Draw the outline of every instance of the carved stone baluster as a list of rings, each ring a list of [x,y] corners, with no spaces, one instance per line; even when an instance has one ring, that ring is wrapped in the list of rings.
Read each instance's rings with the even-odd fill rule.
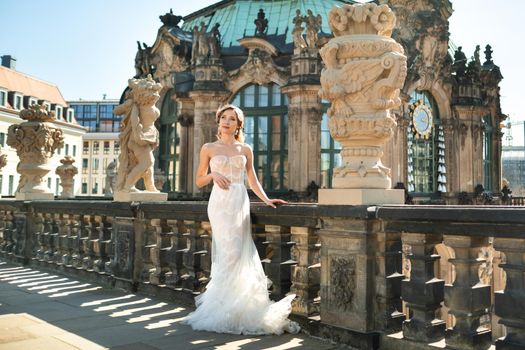
[[[68,214],[68,231],[67,236],[65,240],[66,253],[62,257],[62,261],[65,266],[72,266],[74,261],[75,249],[78,243],[78,232],[80,224],[78,220],[80,216],[72,214]]]
[[[401,285],[405,277],[402,273],[402,249],[401,234],[391,232],[387,233],[381,231],[378,235],[376,255],[378,270],[376,274],[376,283],[378,311],[376,314],[377,319],[376,323],[382,325],[383,330],[396,331],[401,330],[403,321],[406,317],[402,312]]]
[[[6,253],[5,246],[6,248],[7,243],[7,239],[8,231],[7,227],[8,223],[7,216],[8,218],[8,211],[4,210],[0,210],[0,252],[5,253]]]
[[[140,277],[140,281],[142,282],[158,284],[158,280],[155,276],[156,266],[158,263],[158,254],[157,240],[159,225],[159,219],[154,219],[150,220],[144,218],[143,223],[144,231],[143,229],[142,256],[142,272]],[[154,277],[152,281],[152,273]]]
[[[43,261],[47,248],[46,234],[45,232],[47,226],[46,223],[46,219],[43,213],[37,213],[36,215],[35,232],[35,236],[37,244],[36,245],[35,259]]]
[[[81,240],[83,233],[82,233],[84,225],[84,219],[83,215],[74,215],[74,228],[69,240],[71,252],[71,267],[82,267],[82,258],[83,248],[81,244]]]
[[[105,268],[106,264],[109,260],[108,253],[109,243],[111,239],[111,218],[104,215],[94,217],[97,223],[98,237],[93,240],[93,250],[97,259],[94,262],[93,267],[94,271],[102,273],[105,272]]]
[[[314,228],[300,227],[291,227],[291,239],[295,244],[291,252],[292,258],[298,263],[292,269],[291,279],[292,279],[291,291],[297,295],[297,299],[293,302],[293,313],[304,316],[309,316],[319,312],[319,305],[315,299],[319,296],[320,284],[320,260],[319,251],[320,249],[319,238]]]
[[[208,282],[210,278],[211,274],[211,255],[212,243],[211,226],[209,222],[201,222],[201,227],[204,232],[200,235],[201,243],[201,248],[198,254],[200,261],[201,270],[199,276],[199,281],[202,289]]]
[[[183,262],[186,272],[182,277],[182,288],[192,292],[198,292],[200,288],[199,275],[201,271],[199,252],[202,250],[202,241],[199,236],[204,233],[201,226],[201,222],[195,221],[185,221],[186,232],[183,234],[186,240],[186,248],[183,254]]]
[[[290,290],[291,282],[290,249],[290,228],[285,226],[269,225],[265,225],[267,252],[264,267],[266,275],[273,282],[270,291],[271,298],[280,299]]]
[[[151,221],[151,226],[150,230],[151,232],[152,244],[147,245],[145,249],[149,251],[149,258],[151,262],[149,272],[149,282],[154,285],[164,284],[165,280],[165,271],[162,270],[161,255],[161,250],[163,246],[162,238],[162,221],[165,220],[156,219]]]
[[[80,239],[80,243],[83,252],[82,257],[81,267],[87,270],[91,270],[93,267],[94,258],[93,246],[94,232],[96,232],[96,223],[93,215],[84,215],[82,230],[82,236]]]
[[[480,318],[486,314],[491,302],[491,295],[490,286],[481,283],[479,277],[479,267],[483,260],[479,255],[480,249],[488,244],[488,238],[482,237],[456,236],[444,235],[444,243],[455,251],[455,258],[448,259],[455,267],[456,276],[453,284],[445,286],[445,305],[450,309],[449,313],[455,317],[456,321],[455,326],[446,330],[446,343],[448,348],[457,349],[488,349],[491,344],[491,331],[487,329],[480,329]]]
[[[434,248],[436,244],[441,243],[442,237],[438,234],[403,233],[402,238],[403,243],[410,247],[411,251],[407,257],[410,261],[411,267],[410,278],[402,281],[402,298],[406,303],[412,314],[411,318],[403,322],[403,336],[407,339],[422,342],[433,342],[443,338],[446,325],[444,321],[436,319],[436,311],[440,308],[440,304],[444,298],[444,281],[436,278],[434,270],[434,264],[441,256],[434,254]]]
[[[185,232],[184,223],[182,220],[166,220],[167,230],[166,234],[170,236],[170,247],[165,248],[166,260],[167,260],[170,271],[166,273],[166,284],[173,288],[180,287],[182,282],[181,277],[184,274],[185,270],[183,262],[183,257],[186,247],[186,240],[183,235],[183,232]]]
[[[59,234],[60,214],[49,214],[50,224],[50,229],[48,238],[49,242],[49,248],[47,253],[46,251],[46,261],[51,262],[55,262],[59,255],[59,242],[58,238]]]
[[[2,225],[1,234],[2,240],[0,244],[0,251],[7,253],[11,252],[14,244],[14,233],[12,219],[13,217],[11,211],[1,211],[1,219]]]
[[[495,292],[495,313],[501,318],[500,323],[506,326],[507,332],[506,336],[497,340],[496,345],[496,350],[512,350],[525,349],[525,239],[521,238],[502,238],[494,237],[494,248],[499,251],[505,254],[506,262],[499,265],[506,272],[506,279],[505,290]]]
[[[172,250],[172,237],[174,234],[171,229],[167,222],[169,220],[163,219],[159,221],[159,232],[157,236],[157,244],[158,256],[154,260],[158,261],[158,263],[155,263],[156,272],[156,276],[158,276],[158,282],[155,284],[167,284],[167,279],[172,276],[170,261]],[[151,280],[151,274],[150,276],[150,282]]]
[[[63,263],[63,257],[67,252],[67,238],[69,230],[69,219],[67,214],[56,214],[58,230],[56,240],[56,251],[54,257],[54,262],[60,265],[64,264]]]

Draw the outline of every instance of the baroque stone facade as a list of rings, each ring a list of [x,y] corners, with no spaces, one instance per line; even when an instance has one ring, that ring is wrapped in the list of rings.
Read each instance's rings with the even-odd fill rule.
[[[216,127],[213,117],[217,107],[226,103],[238,104],[245,112],[247,141],[254,149],[256,171],[269,192],[289,193],[290,198],[315,199],[313,187],[330,188],[345,163],[337,135],[341,128],[334,128],[328,116],[335,102],[322,99],[318,94],[322,69],[330,69],[320,58],[319,49],[327,51],[330,38],[338,35],[339,28],[329,28],[328,14],[333,7],[355,3],[349,0],[331,0],[314,7],[314,1],[308,0],[261,3],[257,8],[242,0],[231,0],[217,4],[183,17],[171,13],[161,16],[162,25],[153,46],[139,45],[136,62],[137,77],[144,77],[148,74],[163,85],[158,104],[161,114],[158,124],[160,131],[160,148],[156,160],[168,178],[166,187],[173,197],[182,194],[202,195],[192,183],[201,145],[215,139]],[[462,50],[449,40],[448,21],[453,12],[451,1],[420,0],[380,0],[378,5],[388,5],[397,19],[391,34],[406,56],[408,69],[405,83],[401,85],[400,105],[386,103],[385,108],[392,108],[393,135],[385,144],[381,160],[385,167],[390,169],[391,187],[404,187],[416,201],[436,201],[455,203],[460,192],[473,192],[478,183],[495,193],[500,191],[501,122],[505,117],[499,105],[499,83],[502,78],[499,68],[493,61],[490,46],[485,48],[485,62],[480,57],[480,47],[473,52],[470,61]],[[347,110],[358,108],[353,100]],[[359,100],[359,89],[355,89],[355,98]],[[333,64],[340,64],[338,55]],[[281,13],[278,18],[269,13]]]

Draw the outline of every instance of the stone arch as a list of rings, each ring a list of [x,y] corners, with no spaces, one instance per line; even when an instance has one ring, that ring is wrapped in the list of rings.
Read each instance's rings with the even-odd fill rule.
[[[226,84],[229,94],[226,101],[231,101],[237,93],[247,86],[251,84],[259,84],[255,81],[248,75],[243,75],[239,75],[233,79],[229,79]],[[269,75],[266,84],[270,83],[274,83],[278,85],[282,88],[287,82],[287,79],[283,78],[279,74],[275,73]],[[263,85],[262,83],[258,85]]]

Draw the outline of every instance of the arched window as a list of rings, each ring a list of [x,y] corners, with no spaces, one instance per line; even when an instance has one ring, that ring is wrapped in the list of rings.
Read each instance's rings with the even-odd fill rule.
[[[444,133],[439,116],[439,112],[435,101],[431,95],[426,92],[418,91],[413,91],[409,107],[410,119],[410,127],[408,128],[407,143],[407,162],[408,192],[424,193],[446,192],[446,177]]]
[[[237,105],[244,111],[245,119],[244,131],[246,138],[245,142],[252,146],[254,154],[254,166],[259,180],[265,189],[272,191],[284,191],[288,189],[288,140],[287,135],[288,131],[287,96],[281,93],[279,85],[271,83],[266,85],[248,85],[241,89],[233,98],[232,104]]]
[[[321,126],[321,159],[320,163],[321,169],[321,179],[320,188],[332,188],[333,169],[341,165],[342,161],[340,153],[341,149],[341,145],[331,137],[330,131],[328,125],[329,118],[326,112],[328,105],[323,103],[324,112],[322,117]]]
[[[493,133],[492,124],[492,119],[490,115],[486,115],[488,116],[483,117],[483,159],[484,181],[484,186],[485,190],[492,191],[492,169],[493,165],[492,152],[492,131]]]
[[[176,101],[172,98],[176,90],[172,89],[166,93],[162,105],[160,119],[160,133],[159,156],[159,168],[164,171],[167,178],[163,188],[163,191],[171,192],[179,190],[179,169],[180,165],[178,161],[179,149],[179,137],[177,125],[176,106]]]

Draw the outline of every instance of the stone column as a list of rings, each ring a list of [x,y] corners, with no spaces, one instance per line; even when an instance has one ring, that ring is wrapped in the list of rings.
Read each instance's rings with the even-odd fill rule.
[[[443,338],[446,324],[441,320],[436,320],[436,312],[444,298],[444,281],[436,278],[434,270],[435,261],[439,259],[439,255],[434,254],[434,246],[442,242],[441,235],[435,234],[403,233],[402,238],[403,243],[409,247],[410,252],[407,256],[411,264],[410,278],[402,281],[402,298],[406,303],[412,315],[409,320],[404,321],[403,326],[403,334],[404,338],[420,342],[434,342]]]
[[[54,196],[45,183],[44,178],[51,169],[49,161],[55,150],[62,147],[64,143],[63,134],[61,130],[52,126],[51,121],[55,120],[54,112],[48,112],[44,105],[32,105],[29,109],[25,109],[20,112],[20,117],[27,121],[20,124],[14,124],[9,127],[8,131],[7,144],[12,147],[15,148],[20,159],[17,170],[21,175],[20,181],[16,193],[16,199],[21,200],[28,200],[43,199],[52,200]]]
[[[178,121],[181,127],[180,134],[180,143],[179,156],[178,160],[180,164],[179,169],[179,189],[181,192],[190,193],[192,192],[192,185],[194,181],[193,168],[193,163],[199,160],[194,160],[193,155],[194,143],[194,101],[188,96],[176,96],[177,105]]]
[[[484,237],[456,236],[444,235],[444,244],[455,250],[455,257],[448,260],[455,266],[455,279],[453,283],[445,286],[445,304],[449,309],[449,313],[456,318],[456,324],[445,332],[447,348],[464,350],[475,349],[488,349],[491,344],[491,331],[487,329],[479,330],[480,318],[485,315],[491,304],[491,287],[481,283],[478,272],[480,264],[485,260],[479,257],[480,249],[488,245],[488,238]]]
[[[67,155],[59,161],[63,164],[57,168],[55,172],[60,177],[61,181],[62,191],[60,195],[60,199],[75,198],[74,189],[74,176],[78,173],[78,169],[73,164],[76,160],[72,157]]]
[[[388,5],[367,4],[335,6],[329,14],[329,24],[335,36],[319,51],[326,67],[321,74],[321,85],[320,96],[331,101],[332,105],[328,111],[330,132],[333,138],[341,143],[343,163],[341,167],[334,170],[333,186],[335,190],[323,190],[319,192],[319,202],[326,204],[363,204],[404,203],[404,190],[390,190],[391,184],[390,169],[384,166],[381,161],[384,143],[392,137],[396,123],[389,110],[400,105],[399,91],[403,86],[407,74],[406,59],[402,46],[390,38],[395,24],[395,16]]]
[[[494,240],[494,248],[499,251],[505,254],[506,262],[500,265],[506,273],[506,282],[504,290],[496,291],[495,296],[495,314],[501,317],[500,322],[506,327],[507,333],[505,337],[499,339],[496,343],[496,350],[512,350],[525,349],[525,239],[521,238],[496,238]]]
[[[458,125],[451,119],[443,119],[443,128],[445,140],[445,163],[447,167],[447,190],[452,195],[459,193],[459,159],[460,143],[458,143]]]
[[[281,90],[289,95],[288,148],[289,176],[289,188],[298,192],[304,192],[312,181],[320,185],[320,130],[322,115],[321,102],[318,96],[319,85],[288,85]]]

